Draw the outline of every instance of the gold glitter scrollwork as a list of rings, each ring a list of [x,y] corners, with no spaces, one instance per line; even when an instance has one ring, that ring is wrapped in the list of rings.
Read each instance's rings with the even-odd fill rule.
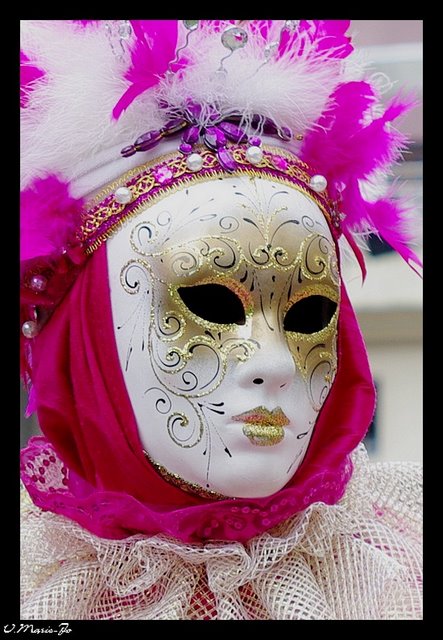
[[[309,396],[313,407],[316,412],[320,411],[333,383],[337,369],[336,360],[336,342],[334,341],[331,347],[331,352],[325,351],[320,351],[318,355],[319,359],[310,371],[309,378],[307,385]]]
[[[192,247],[188,248],[175,252],[171,260],[170,265],[172,272],[177,276],[187,277],[193,275],[201,269],[202,259],[200,253]]]
[[[236,359],[241,362],[245,362],[255,353],[257,348],[257,344],[250,340],[228,339],[222,345],[221,350],[225,357],[229,355],[234,353],[234,351],[239,350],[239,352],[235,354]],[[228,346],[227,342],[230,342],[229,346]]]
[[[140,260],[129,260],[122,268],[120,272],[120,281],[122,286],[127,293],[131,295],[139,294],[141,285],[140,276],[142,276],[146,282],[146,287],[150,281],[150,268],[148,264]]]
[[[211,393],[219,387],[225,377],[227,366],[227,359],[231,355],[241,362],[245,362],[255,353],[256,344],[250,340],[235,338],[229,338],[221,343],[206,335],[193,336],[182,348],[172,347],[168,348],[165,355],[160,356],[157,345],[152,344],[151,349],[152,362],[157,379],[172,393],[178,397],[189,398],[202,397]],[[191,370],[182,371],[191,362],[194,354],[201,349],[207,349],[214,359],[214,366],[203,379],[201,372],[198,378]],[[181,378],[173,382],[169,376],[178,374],[181,373]],[[168,379],[159,376],[159,371],[168,374]]]
[[[157,322],[153,322],[158,338],[164,342],[173,342],[180,338],[183,334],[186,328],[186,321],[183,315],[178,313],[174,310],[168,311],[162,316],[157,318]],[[158,308],[156,313],[160,316],[161,312],[161,308]]]
[[[330,274],[331,280],[336,286],[340,286],[340,276],[338,260],[336,256],[335,252],[334,252],[329,263],[330,269]]]
[[[208,262],[210,262],[216,269],[221,270],[226,273],[226,272],[235,273],[239,266],[239,256],[241,255],[241,251],[237,242],[230,238],[228,239],[218,237],[210,239],[216,239],[222,246],[215,247],[209,250],[206,256]]]
[[[144,450],[144,454],[148,461],[163,479],[185,492],[204,498],[211,500],[223,500],[230,499],[234,500],[237,498],[231,498],[212,490],[203,488],[201,485],[186,480],[177,474],[169,471],[161,464],[153,460],[151,456]]]
[[[167,421],[167,428],[169,435],[173,442],[182,448],[192,448],[200,442],[203,436],[204,431],[202,422],[199,420],[197,425],[190,429],[190,423],[189,419],[183,412],[175,412],[168,416]]]
[[[312,295],[321,295],[336,303],[337,307],[327,326],[319,331],[309,334],[290,331],[286,331],[287,338],[289,347],[295,363],[306,383],[312,380],[312,373],[319,364],[328,362],[331,369],[327,374],[331,379],[336,357],[336,342],[339,307],[339,293],[330,286],[323,284],[310,286],[292,295],[285,308],[284,313],[294,304],[303,299]]]
[[[150,255],[143,250],[143,246],[148,245],[154,242],[158,235],[158,230],[152,222],[148,221],[143,221],[135,226],[132,230],[130,236],[130,244],[133,250],[138,254],[145,255]]]
[[[304,277],[310,280],[323,280],[329,277],[331,273],[331,262],[334,256],[334,248],[332,242],[324,236],[319,234],[310,234],[302,243],[299,251],[301,271]]]

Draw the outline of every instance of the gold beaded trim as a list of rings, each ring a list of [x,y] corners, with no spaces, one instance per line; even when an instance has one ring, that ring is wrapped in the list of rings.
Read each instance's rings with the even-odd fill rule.
[[[163,479],[183,491],[187,493],[193,494],[206,499],[215,500],[230,500],[236,498],[229,497],[212,490],[206,489],[195,483],[187,481],[180,476],[167,470],[164,466],[153,460],[145,450],[143,450],[145,457]]]
[[[137,215],[150,204],[187,186],[200,182],[206,182],[219,178],[246,175],[250,177],[266,177],[296,189],[303,193],[318,205],[329,222],[331,222],[327,192],[320,194],[313,191],[309,188],[310,177],[308,165],[289,152],[277,147],[262,146],[263,158],[259,164],[253,166],[246,157],[246,148],[240,145],[228,147],[239,168],[231,172],[227,171],[221,166],[215,153],[201,145],[197,145],[195,151],[202,157],[203,163],[199,171],[192,173],[186,165],[187,157],[178,152],[174,152],[158,157],[154,160],[131,170],[106,187],[89,202],[87,209],[83,214],[78,239],[87,245],[86,252],[90,254],[112,235],[125,221]],[[133,204],[143,195],[143,201],[135,206],[119,203],[113,196],[116,189],[124,185],[131,190]],[[170,172],[171,176],[167,183],[159,181],[154,175],[160,167]],[[285,168],[277,166],[275,157],[286,162]]]

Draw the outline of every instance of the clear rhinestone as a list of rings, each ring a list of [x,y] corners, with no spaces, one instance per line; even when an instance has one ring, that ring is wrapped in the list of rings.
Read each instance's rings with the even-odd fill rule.
[[[289,31],[294,32],[298,27],[300,23],[300,20],[286,20],[285,22],[285,26]]]
[[[231,51],[234,51],[238,49],[243,48],[246,44],[248,40],[248,36],[245,30],[238,27],[230,27],[225,30],[222,34],[221,39],[223,46]]]
[[[130,21],[124,21],[123,23],[119,25],[118,33],[120,38],[124,40],[126,40],[130,38],[132,34],[132,28],[129,22]]]
[[[37,292],[44,292],[47,286],[47,279],[45,276],[39,275],[33,275],[30,281],[30,286],[33,290]]]

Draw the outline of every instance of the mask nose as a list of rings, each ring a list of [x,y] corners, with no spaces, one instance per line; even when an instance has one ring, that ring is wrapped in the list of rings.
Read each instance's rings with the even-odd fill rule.
[[[239,364],[236,374],[238,386],[242,388],[256,388],[268,394],[276,393],[281,389],[291,384],[296,374],[296,367],[284,334],[276,329],[273,331],[261,324],[259,331],[254,331],[252,336],[257,345],[255,353],[245,362]]]

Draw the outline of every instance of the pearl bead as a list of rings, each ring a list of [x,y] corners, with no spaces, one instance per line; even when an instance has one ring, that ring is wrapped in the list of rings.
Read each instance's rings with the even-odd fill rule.
[[[258,146],[251,146],[247,149],[246,153],[246,157],[248,161],[252,164],[257,165],[262,161],[263,157],[263,150]]]
[[[200,170],[202,168],[203,164],[204,161],[202,156],[201,155],[196,153],[193,153],[187,157],[186,162],[187,168],[191,171],[195,172]]]
[[[199,20],[184,20],[182,21],[185,28],[189,31],[193,31],[198,28],[199,24]]]
[[[312,176],[312,177],[309,184],[311,188],[315,191],[319,193],[325,191],[325,190],[327,186],[327,179],[322,175],[317,174],[317,175]]]
[[[47,286],[47,279],[45,276],[39,275],[35,275],[31,277],[30,282],[30,286],[33,290],[37,292],[44,292]]]
[[[31,320],[23,323],[22,328],[22,332],[25,337],[29,339],[34,338],[38,333],[38,327],[36,322]]]
[[[120,187],[115,191],[114,196],[116,201],[121,204],[127,204],[131,202],[133,198],[132,193],[130,189],[126,187]]]

